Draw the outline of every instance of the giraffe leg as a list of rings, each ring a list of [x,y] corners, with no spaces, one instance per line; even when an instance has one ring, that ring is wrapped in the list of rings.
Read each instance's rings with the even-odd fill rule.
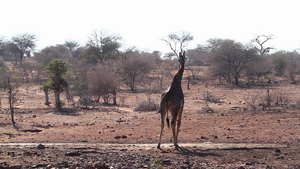
[[[175,145],[176,143],[175,148],[176,146],[177,144],[177,147],[179,147],[178,144],[178,136],[180,129],[181,124],[182,114],[183,109],[182,107],[179,111],[178,115],[177,124],[176,137],[176,141]]]
[[[157,148],[160,149],[161,149],[160,144],[161,146],[161,140],[163,133],[164,125],[164,121],[166,117],[167,111],[164,107],[162,110],[161,108],[161,130],[160,134],[159,141]]]
[[[160,149],[161,149],[160,144],[161,146],[161,140],[163,132],[164,126],[164,122],[162,122],[161,126],[161,130],[160,134],[159,141],[157,148]]]
[[[177,114],[172,113],[173,116],[172,117],[171,125],[173,137],[174,144],[176,149],[178,149],[178,146],[176,138],[176,126]]]

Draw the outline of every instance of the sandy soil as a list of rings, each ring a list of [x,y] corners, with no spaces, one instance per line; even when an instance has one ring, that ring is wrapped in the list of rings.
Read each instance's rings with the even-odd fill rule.
[[[177,151],[167,143],[172,143],[171,130],[165,127],[162,145],[164,152],[154,148],[158,140],[160,128],[160,115],[155,112],[136,112],[132,110],[142,101],[147,101],[146,94],[125,92],[120,93],[121,98],[125,98],[124,104],[117,106],[110,106],[98,105],[92,110],[86,110],[78,106],[73,106],[65,101],[65,109],[59,112],[50,107],[44,105],[44,96],[42,91],[37,87],[22,88],[19,93],[18,109],[15,117],[18,129],[12,127],[5,99],[2,99],[0,118],[0,143],[16,143],[16,145],[2,144],[0,152],[0,168],[51,168],[55,167],[62,168],[110,168],[158,168],[162,167],[169,168],[300,168],[300,123],[298,102],[300,94],[297,86],[274,86],[263,88],[259,87],[250,89],[242,88],[236,89],[220,86],[207,86],[194,84],[189,91],[184,89],[185,97],[185,105],[182,125],[178,140],[182,145],[181,151]],[[259,104],[264,102],[267,88],[269,89],[272,97],[272,105],[270,109],[263,110]],[[218,99],[220,103],[207,102],[202,98],[208,93]],[[159,103],[160,94],[153,94],[151,97],[155,103]],[[80,145],[51,145],[47,143],[76,143]],[[29,146],[16,146],[20,143],[37,143]],[[201,143],[208,143],[213,146],[209,148],[198,145]],[[110,147],[110,144],[126,146],[119,148]],[[131,149],[132,145],[147,145]],[[280,100],[280,105],[275,105],[276,100]],[[221,149],[220,144],[228,146]],[[208,107],[213,111],[206,111]],[[93,144],[93,146],[86,146],[86,144]],[[101,146],[96,144],[101,142]],[[197,145],[188,144],[193,143]]]

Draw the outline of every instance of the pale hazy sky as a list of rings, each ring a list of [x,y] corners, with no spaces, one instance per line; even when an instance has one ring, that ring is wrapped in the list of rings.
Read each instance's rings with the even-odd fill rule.
[[[12,36],[23,33],[31,33],[37,35],[38,39],[37,44],[37,49],[41,49],[47,46],[61,44],[68,40],[74,40],[83,45],[87,42],[89,36],[96,30],[105,30],[111,34],[116,34],[122,37],[122,42],[126,47],[134,46],[138,49],[150,52],[157,50],[164,52],[170,52],[168,46],[161,39],[172,33],[183,31],[190,32],[194,37],[194,41],[188,46],[193,49],[198,44],[204,44],[208,39],[213,38],[233,39],[239,42],[246,43],[253,39],[255,35],[263,34],[268,35],[273,35],[274,39],[268,45],[273,46],[278,50],[289,50],[300,49],[300,1],[296,0],[182,0],[75,0],[0,0],[0,19],[1,23],[0,30],[0,36],[10,39]]]

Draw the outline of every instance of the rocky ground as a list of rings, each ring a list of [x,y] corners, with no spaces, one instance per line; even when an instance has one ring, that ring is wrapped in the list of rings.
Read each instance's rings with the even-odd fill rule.
[[[167,143],[172,143],[171,131],[166,127],[164,131],[162,150],[155,149],[160,129],[160,116],[155,111],[149,112],[137,112],[133,110],[140,102],[147,99],[143,93],[122,93],[122,97],[126,98],[120,106],[110,106],[98,105],[92,110],[87,110],[79,106],[66,105],[64,111],[55,111],[53,107],[48,107],[43,104],[43,93],[37,88],[20,91],[16,115],[17,129],[12,126],[7,108],[3,100],[0,115],[0,168],[241,168],[300,168],[300,123],[298,103],[300,94],[297,90],[297,86],[290,86],[283,89],[272,87],[271,92],[275,99],[280,96],[286,102],[279,105],[273,104],[270,109],[258,106],[265,96],[266,89],[239,89],[211,87],[199,87],[192,86],[192,90],[185,91],[186,98],[182,126],[179,136],[179,141],[183,147],[179,152]],[[202,100],[206,93],[211,93],[218,102]],[[152,94],[153,102],[159,103],[160,94]],[[31,143],[26,145],[20,143]]]

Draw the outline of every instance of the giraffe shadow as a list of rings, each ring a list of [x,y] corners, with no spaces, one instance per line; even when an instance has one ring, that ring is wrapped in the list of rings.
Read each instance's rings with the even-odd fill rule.
[[[198,149],[194,150],[192,150],[182,147],[178,147],[178,152],[174,153],[177,154],[179,154],[189,156],[194,156],[203,157],[212,156],[216,156],[216,157],[220,156],[219,154],[211,153],[204,153],[203,150]]]

